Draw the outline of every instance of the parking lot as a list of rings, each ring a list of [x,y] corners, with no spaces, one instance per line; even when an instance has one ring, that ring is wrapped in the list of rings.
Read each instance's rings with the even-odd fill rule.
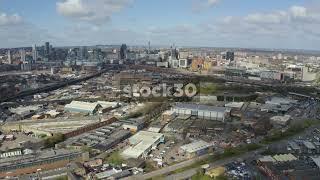
[[[226,173],[230,178],[235,179],[249,180],[253,179],[250,169],[247,165],[246,163],[242,162],[233,162],[226,165],[225,166],[227,171]]]
[[[152,161],[156,168],[157,167],[164,167],[181,161],[186,160],[186,156],[184,154],[180,154],[179,151],[180,146],[184,144],[184,142],[180,141],[179,142],[172,140],[167,140],[166,142],[161,144],[154,150],[152,150],[147,159],[151,161]]]

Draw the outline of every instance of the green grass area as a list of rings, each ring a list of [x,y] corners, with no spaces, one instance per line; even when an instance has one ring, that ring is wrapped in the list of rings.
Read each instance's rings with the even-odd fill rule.
[[[218,155],[214,155],[211,157],[209,157],[209,162],[213,162],[214,161],[223,159],[231,157],[236,156],[243,154],[247,152],[254,151],[258,149],[262,148],[262,145],[258,144],[247,144],[249,145],[245,145],[237,147],[226,148],[224,151],[224,153]]]
[[[192,180],[214,180],[214,178],[212,178],[209,176],[208,176],[201,172],[198,172],[198,173],[192,176],[191,179]]]
[[[121,156],[120,152],[118,151],[116,151],[104,158],[104,162],[105,161],[110,164],[118,165],[122,165],[120,164],[124,163],[124,160]]]
[[[54,179],[56,180],[68,180],[68,176],[61,176],[56,178]]]
[[[272,132],[271,133],[271,134],[266,136],[262,141],[263,144],[268,144],[285,139],[293,136],[303,132],[305,130],[311,127],[312,126],[320,124],[320,121],[316,120],[307,120],[303,122],[290,125],[290,126],[286,131],[276,130]]]
[[[220,92],[218,89],[217,85],[212,83],[210,83],[200,86],[200,94],[205,95],[212,95],[216,93]]]
[[[199,172],[191,177],[191,180],[228,180],[228,177],[224,175],[221,175],[214,178],[212,178],[209,176],[204,174],[204,172],[200,171]]]
[[[41,134],[37,136],[40,138],[43,138],[41,139],[47,138],[47,135],[45,134]]]

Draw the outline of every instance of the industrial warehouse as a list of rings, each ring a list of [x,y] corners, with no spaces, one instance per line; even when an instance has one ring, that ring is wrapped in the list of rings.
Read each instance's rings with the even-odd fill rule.
[[[156,148],[159,143],[164,142],[164,135],[160,133],[156,133],[147,131],[141,131],[139,132],[130,138],[129,137],[129,142],[131,146],[122,152],[122,156],[125,158],[129,159],[130,158],[139,158],[147,156],[150,151],[154,148]]]
[[[50,150],[23,156],[13,157],[5,159],[0,159],[0,178],[4,178],[8,176],[16,176],[29,173],[35,173],[39,171],[39,170],[44,171],[66,166],[71,161],[79,161],[83,162],[89,159],[88,153],[75,152],[61,149],[59,150]]]
[[[120,104],[116,102],[114,102],[98,101],[93,103],[89,102],[75,101],[73,101],[69,104],[65,105],[64,109],[66,112],[75,113],[80,113],[93,115],[99,111],[99,113],[107,112],[107,111],[111,110],[120,106]]]
[[[187,115],[195,116],[200,119],[203,119],[220,121],[224,122],[226,118],[230,116],[230,112],[231,110],[230,108],[222,107],[209,106],[205,105],[191,104],[177,103],[172,109],[174,112],[180,116]]]
[[[202,140],[197,140],[199,141],[192,142],[192,143],[181,146],[180,148],[182,152],[187,154],[187,156],[191,158],[192,157],[202,155],[208,152],[209,148],[213,146],[213,145]]]

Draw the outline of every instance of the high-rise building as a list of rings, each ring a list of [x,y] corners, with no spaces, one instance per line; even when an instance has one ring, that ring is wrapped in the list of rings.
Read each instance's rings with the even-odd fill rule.
[[[122,44],[120,50],[120,58],[121,60],[125,60],[127,57],[127,48],[126,44]]]
[[[21,61],[24,62],[26,61],[26,53],[24,49],[21,49],[20,52]]]
[[[229,51],[227,52],[226,53],[226,60],[233,61],[234,61],[234,56],[235,58],[234,52]]]
[[[101,53],[101,49],[96,48],[94,49],[93,50],[93,56],[92,61],[99,62],[100,60],[100,56],[102,52]]]
[[[37,61],[38,57],[38,53],[36,45],[33,45],[32,50],[32,55],[33,61]]]
[[[148,54],[150,54],[151,48],[151,44],[149,40],[148,45]]]
[[[86,46],[82,46],[80,49],[80,59],[83,60],[87,59],[87,54],[88,52]]]
[[[7,53],[8,59],[8,63],[11,64],[12,64],[12,55],[10,50],[8,50]]]
[[[44,54],[45,58],[47,58],[49,61],[50,51],[50,44],[51,43],[47,42],[45,44]]]

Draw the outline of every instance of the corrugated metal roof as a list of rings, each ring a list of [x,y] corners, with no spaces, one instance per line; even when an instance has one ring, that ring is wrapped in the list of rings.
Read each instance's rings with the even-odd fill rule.
[[[276,160],[270,156],[263,156],[265,157],[259,158],[260,163],[261,162],[275,162]]]
[[[296,143],[292,141],[290,141],[289,144],[290,147],[295,150],[300,150],[300,146]]]
[[[293,155],[291,154],[279,154],[281,155],[277,155],[273,156],[274,159],[279,162],[286,162],[296,160],[298,159]]]
[[[320,157],[311,157],[314,162],[318,167],[319,169],[320,167]]]
[[[175,107],[176,108],[184,109],[197,110],[210,111],[221,112],[225,112],[229,110],[230,110],[230,108],[222,107],[211,106],[205,105],[192,104],[182,103],[177,103]]]
[[[72,101],[71,103],[66,105],[65,108],[65,109],[70,110],[77,110],[89,112],[93,112],[99,104],[97,103],[82,102],[80,101]]]
[[[182,149],[187,152],[189,153],[193,153],[198,151],[209,147],[213,145],[202,140],[198,140],[200,141],[196,141],[192,143],[184,145],[185,146],[181,146],[181,150]]]
[[[306,148],[311,149],[315,149],[317,148],[313,145],[315,144],[313,144],[309,141],[303,141],[304,146],[306,146]]]
[[[163,137],[163,134],[159,133],[152,132],[146,131],[139,131],[139,132],[130,138],[129,139],[130,144],[134,145],[130,147],[125,150],[124,150],[122,154],[126,157],[137,158],[140,156],[148,149],[157,141]]]

